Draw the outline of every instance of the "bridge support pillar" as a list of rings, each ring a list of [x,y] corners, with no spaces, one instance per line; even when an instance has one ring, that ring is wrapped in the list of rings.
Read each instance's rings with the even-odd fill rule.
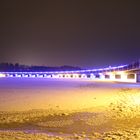
[[[140,74],[136,74],[136,81],[139,82],[140,82]]]

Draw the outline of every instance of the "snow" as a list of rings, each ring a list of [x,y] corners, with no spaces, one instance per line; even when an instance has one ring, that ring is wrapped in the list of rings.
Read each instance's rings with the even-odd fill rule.
[[[139,138],[137,133],[139,133],[139,129],[140,117],[140,88],[139,83],[126,83],[104,82],[97,82],[90,80],[69,79],[25,78],[0,78],[0,128],[2,129],[8,126],[7,131],[0,132],[0,139],[1,135],[5,135],[5,139],[8,132],[12,137],[12,133],[16,138],[17,132],[13,130],[13,122],[19,131],[22,124],[25,128],[26,124],[32,124],[32,129],[36,131],[36,134],[41,132],[37,129],[43,128],[47,134],[50,132],[56,136],[62,136],[62,138],[72,135],[72,139],[75,139],[79,137],[82,139],[85,137],[89,139],[96,138],[94,139],[114,137],[122,139],[125,138],[131,138],[135,135]],[[26,138],[29,134],[25,134],[23,130],[20,135]],[[9,132],[9,128],[10,128],[14,131],[13,133]],[[39,137],[44,137],[48,138],[49,136],[43,136],[39,134]],[[29,130],[28,126],[26,128],[26,130]]]

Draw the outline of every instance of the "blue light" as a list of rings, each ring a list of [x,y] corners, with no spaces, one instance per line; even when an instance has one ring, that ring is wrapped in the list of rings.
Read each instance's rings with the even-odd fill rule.
[[[73,70],[67,71],[69,70],[65,71],[56,71],[42,72],[44,71],[40,72],[31,72],[33,71],[29,72],[0,72],[2,74],[7,75],[4,77],[38,77],[43,78],[41,77],[47,78],[54,77],[50,75],[56,74],[54,75],[65,74],[77,74],[92,73],[99,73],[99,72],[101,73],[105,71],[112,71],[110,70],[116,71],[114,70],[118,71],[120,67],[122,70],[122,68],[126,68],[130,65],[121,65],[119,66],[111,67],[111,66],[103,68],[96,69],[92,69],[78,70]]]

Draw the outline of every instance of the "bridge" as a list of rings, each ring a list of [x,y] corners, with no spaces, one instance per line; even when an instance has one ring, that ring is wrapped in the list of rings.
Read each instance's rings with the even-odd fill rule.
[[[69,71],[55,71],[37,72],[14,72],[0,72],[0,77],[3,78],[11,78],[9,77],[16,78],[14,77],[21,78],[58,78],[65,79],[63,78],[72,79],[86,79],[98,81],[108,81],[125,82],[134,82],[132,83],[140,82],[140,61],[138,61],[130,64],[118,66],[116,67],[111,67],[111,66],[106,68],[94,69],[77,70]]]

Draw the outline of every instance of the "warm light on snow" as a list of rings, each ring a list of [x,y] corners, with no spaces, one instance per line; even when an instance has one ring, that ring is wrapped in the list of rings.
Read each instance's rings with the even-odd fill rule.
[[[135,95],[134,97],[133,95],[134,104],[136,105],[140,105],[140,95]]]

